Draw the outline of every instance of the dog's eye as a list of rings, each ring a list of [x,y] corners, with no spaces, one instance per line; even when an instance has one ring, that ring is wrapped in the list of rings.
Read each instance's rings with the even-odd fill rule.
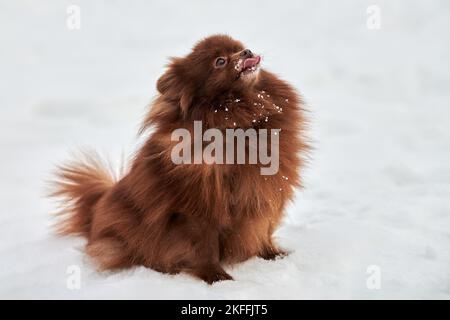
[[[218,57],[215,62],[215,66],[218,68],[223,67],[225,66],[227,61],[226,59],[222,57]]]

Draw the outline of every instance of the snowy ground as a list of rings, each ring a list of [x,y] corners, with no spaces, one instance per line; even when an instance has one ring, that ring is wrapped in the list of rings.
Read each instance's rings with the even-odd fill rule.
[[[448,42],[450,26],[450,4],[446,1],[275,1],[271,4],[260,1],[192,1],[187,8],[174,1],[0,1],[0,298],[128,298],[161,299],[172,298],[215,299],[396,298],[450,298],[450,46]],[[162,72],[167,56],[185,54],[198,38],[216,32],[225,32],[247,43],[250,48],[263,54],[265,67],[276,72],[300,89],[309,105],[312,137],[316,149],[306,173],[306,185],[289,208],[284,226],[278,232],[279,243],[295,252],[283,260],[268,262],[256,258],[228,270],[237,280],[209,286],[185,275],[169,276],[141,268],[113,274],[97,274],[81,250],[84,240],[75,238],[59,239],[52,234],[50,213],[56,208],[53,202],[45,198],[46,184],[54,165],[68,159],[70,152],[80,146],[90,146],[117,160],[135,150],[137,128],[155,91],[155,81]],[[66,27],[66,8],[71,3],[81,7],[81,31],[68,31]],[[366,9],[371,3],[381,7],[382,26],[380,30],[367,30]],[[81,268],[81,290],[68,290],[66,270],[72,264]],[[381,287],[373,290],[366,285],[369,265],[380,271]]]

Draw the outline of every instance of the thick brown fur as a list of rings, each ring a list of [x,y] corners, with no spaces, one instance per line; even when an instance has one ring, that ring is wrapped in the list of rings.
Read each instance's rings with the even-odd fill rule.
[[[172,59],[165,74],[158,80],[157,87],[159,92],[143,125],[142,130],[152,129],[151,135],[137,153],[127,172],[116,182],[95,157],[59,169],[55,195],[61,198],[67,207],[62,212],[64,219],[59,223],[61,233],[84,235],[88,240],[86,251],[102,269],[120,269],[139,264],[166,273],[187,272],[209,283],[233,278],[223,270],[223,265],[240,262],[256,256],[271,260],[286,253],[273,242],[272,234],[279,224],[286,204],[293,196],[294,188],[301,185],[299,172],[303,163],[303,156],[308,149],[303,137],[305,124],[300,97],[291,86],[271,73],[261,69],[256,76],[247,77],[237,72],[233,65],[245,46],[225,35],[215,35],[200,41],[186,57]],[[192,132],[194,119],[203,121],[203,129],[217,128],[223,131],[227,128],[281,129],[279,140],[280,164],[278,174],[265,176],[260,173],[261,164],[174,164],[170,158],[172,147],[178,142],[170,140],[172,131],[179,128],[185,128]],[[214,68],[214,60],[220,56],[226,57],[228,62],[224,68]]]

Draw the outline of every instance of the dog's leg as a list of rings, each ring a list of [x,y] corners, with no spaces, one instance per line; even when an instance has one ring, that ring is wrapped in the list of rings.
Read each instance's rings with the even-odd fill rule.
[[[204,229],[205,230],[200,236],[198,244],[195,247],[196,262],[190,273],[195,276],[203,280],[209,284],[219,281],[226,280],[233,280],[233,278],[224,270],[220,264],[219,234],[216,230]]]
[[[263,241],[262,247],[258,254],[258,256],[266,260],[274,260],[278,258],[283,258],[289,255],[289,252],[280,248],[274,243],[272,233],[273,235],[274,229],[271,223],[269,221],[269,224],[267,234],[267,239]]]
[[[125,246],[118,240],[109,237],[105,237],[91,241],[86,245],[86,251],[89,256],[93,258],[99,269],[99,270],[103,270],[120,269],[130,267],[132,264],[132,260]]]
[[[217,281],[226,280],[230,280],[233,278],[226,273],[220,264],[219,257],[219,236],[215,225],[200,218],[187,215],[180,213],[175,213],[170,216],[167,225],[167,230],[165,234],[165,240],[160,242],[159,249],[160,255],[156,260],[159,265],[159,269],[166,273],[169,266],[179,266],[180,270],[201,279],[210,284]]]

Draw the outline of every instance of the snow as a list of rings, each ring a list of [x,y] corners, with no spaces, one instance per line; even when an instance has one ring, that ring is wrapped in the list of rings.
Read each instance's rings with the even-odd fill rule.
[[[450,46],[447,39],[450,26],[450,4],[446,1],[375,1],[381,10],[381,30],[369,30],[366,26],[367,8],[373,1],[278,1],[268,4],[253,0],[235,2],[240,10],[229,10],[230,2],[194,1],[187,7],[176,1],[22,1],[0,1],[0,88],[0,298],[36,298],[241,299],[311,299],[450,298]],[[305,173],[305,190],[299,190],[277,235],[278,243],[293,252],[285,259],[269,262],[256,258],[228,269],[235,279],[209,286],[186,275],[164,275],[142,267],[115,273],[98,273],[82,251],[84,240],[79,238],[58,238],[51,231],[55,203],[45,197],[53,166],[70,158],[70,152],[81,146],[89,146],[107,155],[117,165],[138,147],[137,131],[147,105],[156,93],[155,84],[169,56],[186,54],[195,41],[207,34],[225,32],[245,42],[251,50],[263,54],[262,66],[277,73],[301,90],[308,104],[311,136],[315,148]],[[81,7],[81,30],[69,31],[66,26],[66,9],[72,3]],[[73,264],[81,269],[81,288],[72,290],[67,287],[68,269]],[[379,289],[367,285],[373,270],[379,270]]]

